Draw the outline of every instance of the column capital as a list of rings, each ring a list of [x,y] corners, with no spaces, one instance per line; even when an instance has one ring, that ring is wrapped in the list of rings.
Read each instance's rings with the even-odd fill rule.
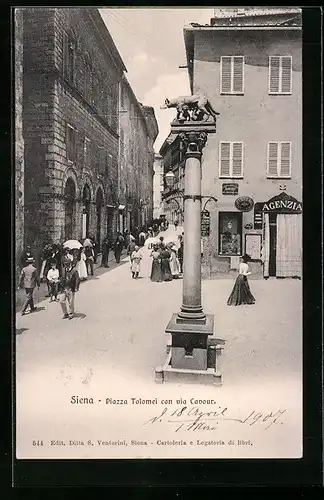
[[[203,131],[190,131],[184,132],[180,134],[181,145],[185,152],[187,156],[190,155],[197,154],[197,153],[201,155],[203,149],[207,141],[207,133]]]

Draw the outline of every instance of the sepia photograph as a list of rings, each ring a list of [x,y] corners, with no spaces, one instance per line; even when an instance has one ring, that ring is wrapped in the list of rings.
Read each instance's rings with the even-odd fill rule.
[[[17,459],[299,459],[303,457],[303,113],[302,10],[296,7],[227,7],[203,8],[15,7],[13,44],[15,183],[15,452]]]

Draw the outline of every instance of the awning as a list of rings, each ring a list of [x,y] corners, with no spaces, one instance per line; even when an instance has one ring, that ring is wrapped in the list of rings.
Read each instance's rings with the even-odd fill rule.
[[[124,210],[125,209],[125,205],[119,205],[118,209],[120,210]]]

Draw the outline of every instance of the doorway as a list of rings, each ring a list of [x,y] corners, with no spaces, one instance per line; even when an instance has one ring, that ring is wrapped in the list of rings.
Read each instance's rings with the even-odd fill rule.
[[[91,195],[89,186],[86,184],[84,187],[83,191],[83,195],[82,199],[83,203],[82,226],[82,237],[83,239],[87,237],[89,233],[90,213],[90,209]]]
[[[68,178],[66,183],[64,195],[65,197],[65,222],[64,220],[65,238],[67,240],[73,238],[74,234],[74,227],[75,207],[75,203],[76,191],[75,184],[72,178]]]
[[[269,276],[271,277],[275,277],[276,275],[276,265],[277,243],[277,214],[275,213],[270,213],[269,216],[269,234],[270,238],[269,253]]]
[[[97,244],[99,249],[101,249],[101,234],[102,214],[102,210],[104,203],[103,194],[101,188],[99,188],[97,192],[96,201],[97,224],[96,227],[96,242]]]

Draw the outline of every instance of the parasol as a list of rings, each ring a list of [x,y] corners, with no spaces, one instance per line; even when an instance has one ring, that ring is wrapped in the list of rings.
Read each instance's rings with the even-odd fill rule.
[[[67,240],[63,245],[64,248],[74,249],[78,249],[82,248],[82,244],[79,241],[75,240]]]

